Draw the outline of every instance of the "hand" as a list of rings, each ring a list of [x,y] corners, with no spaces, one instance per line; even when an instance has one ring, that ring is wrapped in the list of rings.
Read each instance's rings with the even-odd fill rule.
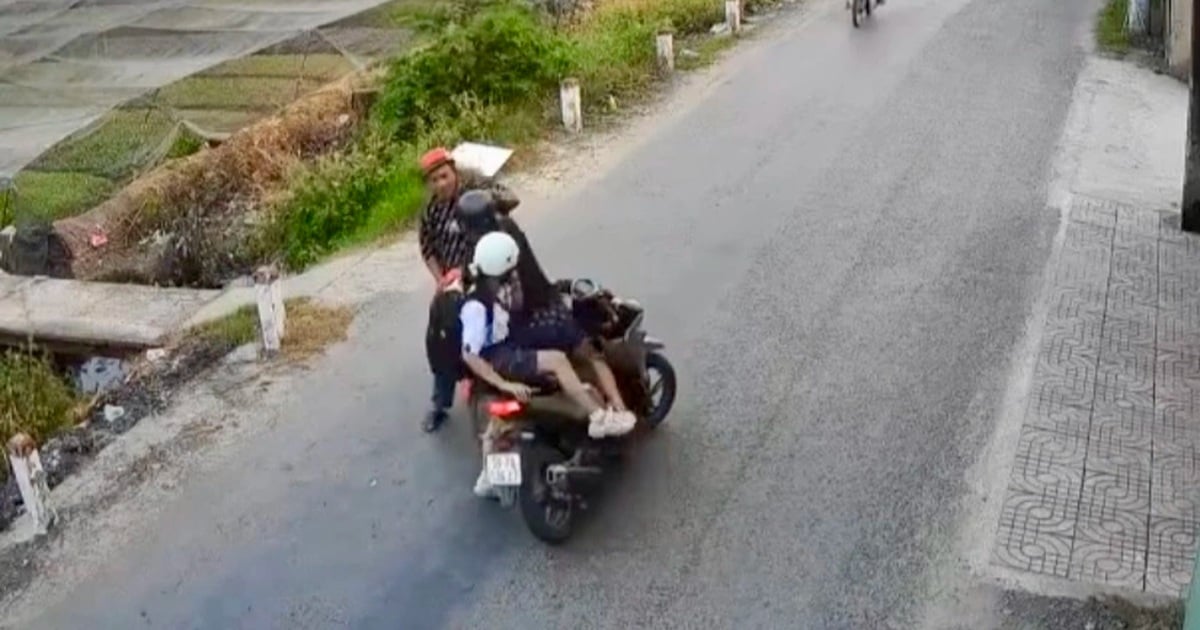
[[[517,400],[521,402],[527,402],[532,396],[534,390],[530,387],[521,383],[509,382],[501,389],[506,393],[512,396]]]
[[[442,291],[458,282],[462,280],[462,271],[456,268],[444,273],[438,280],[438,292]]]

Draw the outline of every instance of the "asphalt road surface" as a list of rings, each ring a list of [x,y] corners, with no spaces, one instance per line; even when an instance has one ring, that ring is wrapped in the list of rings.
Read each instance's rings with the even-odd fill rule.
[[[427,295],[382,296],[362,314],[355,337],[305,380],[279,426],[247,448],[253,469],[194,480],[160,516],[159,532],[47,613],[38,628],[764,628],[913,628],[928,597],[947,586],[931,568],[947,561],[968,471],[995,424],[1009,362],[1040,286],[1060,216],[1046,205],[1050,164],[1084,54],[1083,36],[1098,4],[1087,0],[891,0],[865,29],[855,32],[837,1],[816,0],[809,12],[790,12],[731,61],[737,71],[685,114],[674,117],[593,185],[525,222],[535,247],[551,274],[590,275],[646,304],[650,331],[666,340],[681,377],[681,397],[663,430],[642,447],[568,546],[550,550],[532,539],[516,516],[470,495],[478,464],[465,421],[458,419],[433,438],[417,429],[429,385],[421,344]]]

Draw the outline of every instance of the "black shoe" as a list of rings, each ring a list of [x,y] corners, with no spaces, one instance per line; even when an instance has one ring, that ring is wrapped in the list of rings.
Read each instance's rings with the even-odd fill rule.
[[[432,433],[438,431],[448,418],[448,413],[444,410],[432,410],[426,415],[421,428],[427,433]]]

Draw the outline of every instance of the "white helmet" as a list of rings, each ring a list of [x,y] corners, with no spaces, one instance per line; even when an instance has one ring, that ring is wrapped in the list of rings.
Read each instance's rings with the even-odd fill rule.
[[[494,277],[502,276],[516,267],[519,253],[519,246],[512,237],[504,232],[496,231],[484,235],[478,242],[475,247],[472,264],[478,272],[484,275]]]

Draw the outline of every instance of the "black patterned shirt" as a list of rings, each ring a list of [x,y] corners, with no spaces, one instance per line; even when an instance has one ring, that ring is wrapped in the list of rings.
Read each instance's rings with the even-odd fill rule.
[[[444,270],[465,267],[470,261],[472,254],[472,245],[457,220],[456,214],[457,194],[454,200],[445,202],[434,199],[430,200],[421,216],[419,231],[419,243],[423,260],[433,259]],[[459,193],[472,189],[489,190],[495,197],[500,211],[507,215],[518,203],[516,197],[505,187],[470,170],[465,169],[460,172],[460,184]]]

